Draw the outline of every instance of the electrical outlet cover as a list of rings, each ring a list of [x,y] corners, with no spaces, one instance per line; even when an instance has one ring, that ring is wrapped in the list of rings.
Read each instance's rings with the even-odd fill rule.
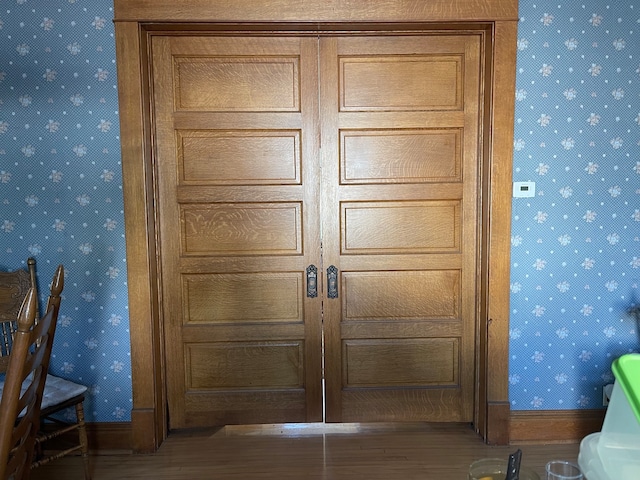
[[[523,182],[513,182],[513,198],[529,198],[535,196],[535,182],[529,181]]]

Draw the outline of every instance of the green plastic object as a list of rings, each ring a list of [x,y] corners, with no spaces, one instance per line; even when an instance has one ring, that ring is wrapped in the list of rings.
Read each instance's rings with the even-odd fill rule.
[[[640,354],[627,354],[620,357],[612,363],[612,370],[616,378],[623,390],[639,424],[640,422]]]

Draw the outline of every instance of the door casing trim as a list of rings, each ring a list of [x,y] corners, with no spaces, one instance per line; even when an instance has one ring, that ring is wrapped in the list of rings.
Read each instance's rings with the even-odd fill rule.
[[[409,29],[413,32],[451,29],[457,32],[472,31],[484,35],[484,74],[481,81],[485,102],[481,122],[481,197],[479,204],[481,223],[478,275],[479,295],[476,340],[476,388],[474,415],[474,428],[488,444],[506,444],[509,440],[508,367],[509,271],[514,94],[498,94],[515,90],[515,44],[518,24],[514,21],[472,22],[451,24],[424,22],[393,24],[334,23],[309,25],[274,23],[255,24],[221,23],[199,24],[195,31],[192,25],[163,24],[116,20],[116,40],[121,129],[122,160],[128,276],[133,394],[132,431],[133,450],[140,453],[156,451],[169,432],[164,366],[165,361],[161,312],[161,272],[158,265],[161,246],[158,241],[155,204],[154,167],[149,51],[150,36],[161,34],[184,34],[187,27],[193,33],[222,35],[231,32],[262,34],[322,34],[376,32],[397,33]],[[129,0],[116,0],[116,12],[119,4]]]

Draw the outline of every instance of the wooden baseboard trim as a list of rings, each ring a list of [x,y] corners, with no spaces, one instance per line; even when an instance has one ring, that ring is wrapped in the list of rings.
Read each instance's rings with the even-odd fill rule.
[[[91,423],[87,424],[87,432],[90,449],[96,453],[112,451],[124,451],[131,452],[133,448],[132,445],[132,428],[130,422],[107,422],[105,423]]]
[[[506,401],[504,402],[487,402],[487,431],[485,441],[491,445],[508,445],[510,440],[510,403]]]
[[[135,453],[154,453],[159,447],[164,438],[159,438],[159,432],[157,412],[155,409],[134,408],[131,413],[131,423],[132,427],[131,434],[131,441],[132,448]]]
[[[556,410],[552,411],[511,411],[510,416],[510,425],[509,440],[510,444],[519,443],[565,443],[578,442],[591,433],[600,431],[606,410]],[[90,447],[93,452],[98,454],[119,451],[133,452],[132,427],[131,422],[100,422],[98,423],[87,423],[87,431]]]
[[[601,430],[606,410],[574,410],[534,411],[512,411],[510,417],[510,443],[569,443],[580,442],[585,436]]]

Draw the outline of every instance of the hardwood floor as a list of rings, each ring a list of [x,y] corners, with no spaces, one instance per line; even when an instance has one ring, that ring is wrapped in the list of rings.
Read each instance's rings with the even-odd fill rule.
[[[549,459],[577,460],[579,444],[527,445],[493,447],[485,445],[468,425],[452,424],[325,424],[292,425],[232,426],[219,429],[181,431],[173,432],[154,455],[134,455],[116,452],[91,457],[93,480],[155,479],[160,480],[195,479],[319,479],[336,480],[349,479],[386,480],[443,480],[466,479],[468,466],[474,460],[486,457],[505,458],[519,447],[523,452],[522,465],[534,469],[543,478],[544,466]],[[31,478],[35,480],[52,479],[70,480],[82,478],[82,466],[79,457],[66,457],[34,471]]]

